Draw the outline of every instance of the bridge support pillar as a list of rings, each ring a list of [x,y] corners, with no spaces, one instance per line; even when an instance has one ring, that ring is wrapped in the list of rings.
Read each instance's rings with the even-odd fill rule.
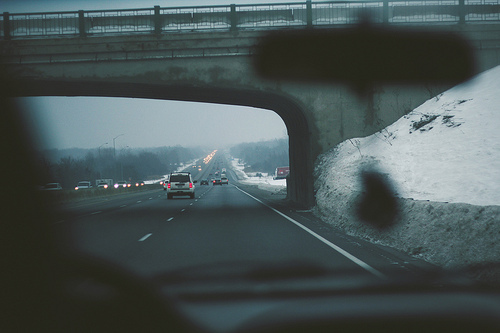
[[[3,15],[3,36],[4,34],[3,38],[6,40],[10,40],[11,39],[10,28],[10,21],[9,12],[4,12]]]
[[[236,6],[235,4],[231,4],[230,7],[230,26],[231,24],[230,30],[232,31],[236,31],[237,29],[238,22],[238,18],[236,10]]]
[[[79,10],[78,12],[79,28],[79,36],[82,37],[86,37],[85,19],[84,12],[83,10]]]
[[[307,15],[306,19],[307,23],[307,27],[310,28],[313,26],[312,11],[312,2],[311,0],[307,0],[306,3],[306,15]]]
[[[162,23],[160,13],[160,6],[154,6],[154,25],[155,33],[156,35],[160,35],[162,31]]]

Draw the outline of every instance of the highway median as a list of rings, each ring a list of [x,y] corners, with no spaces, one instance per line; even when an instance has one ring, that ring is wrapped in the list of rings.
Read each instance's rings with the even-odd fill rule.
[[[140,192],[155,190],[160,190],[162,187],[158,184],[144,184],[146,185],[139,186],[131,185],[130,187],[106,188],[79,189],[52,191],[40,191],[42,196],[48,200],[52,204],[63,204],[95,199]]]

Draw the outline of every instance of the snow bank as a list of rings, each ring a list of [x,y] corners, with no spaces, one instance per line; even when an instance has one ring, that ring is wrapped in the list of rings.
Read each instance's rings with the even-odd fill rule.
[[[428,101],[383,130],[369,137],[346,140],[321,157],[315,171],[317,181],[315,185],[317,203],[316,212],[324,219],[350,233],[396,247],[440,265],[449,266],[488,261],[500,261],[500,142],[500,65]],[[375,168],[394,181],[401,206],[401,222],[388,232],[379,232],[357,222],[353,212],[360,193],[359,171],[366,167]]]
[[[200,158],[197,158],[186,164],[180,163],[175,172],[181,172],[196,165]],[[165,174],[167,175],[163,175],[163,177],[159,179],[145,181],[145,184],[157,184],[166,179],[171,175],[169,174]]]
[[[233,171],[235,172],[238,178],[238,182],[249,185],[256,185],[260,189],[277,194],[286,194],[286,180],[282,179],[276,180],[271,176],[266,173],[261,173],[264,175],[261,177],[256,176],[255,173],[248,174],[244,172],[244,164],[240,164],[237,159],[230,157],[231,162]]]

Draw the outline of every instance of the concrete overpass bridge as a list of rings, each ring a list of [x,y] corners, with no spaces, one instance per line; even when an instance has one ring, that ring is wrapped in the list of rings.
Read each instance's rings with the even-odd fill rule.
[[[335,28],[356,23],[360,12],[369,9],[374,23],[401,26],[416,26],[420,28],[460,33],[470,40],[478,55],[478,72],[500,64],[500,7],[499,2],[452,0],[448,1],[313,2],[260,6],[255,5],[134,9],[108,11],[20,14],[3,13],[0,48],[4,67],[15,81],[10,83],[10,94],[17,96],[99,96],[144,98],[203,102],[249,106],[274,111],[282,118],[288,130],[291,173],[288,190],[290,199],[305,206],[314,206],[314,164],[317,157],[347,138],[370,135],[390,124],[426,100],[436,95],[447,87],[410,87],[394,86],[379,88],[374,92],[373,100],[361,100],[347,87],[330,84],[304,84],[265,80],[255,74],[252,63],[252,53],[260,38],[270,30],[281,28]]]

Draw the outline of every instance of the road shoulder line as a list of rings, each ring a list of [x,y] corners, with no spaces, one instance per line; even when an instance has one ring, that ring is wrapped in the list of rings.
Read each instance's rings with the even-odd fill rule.
[[[382,273],[343,249],[311,230],[295,220],[285,214],[263,202],[263,201],[246,192],[235,185],[232,185],[236,188],[243,193],[260,203],[286,219],[310,234],[330,247],[362,268],[376,276],[382,279],[388,278]]]

